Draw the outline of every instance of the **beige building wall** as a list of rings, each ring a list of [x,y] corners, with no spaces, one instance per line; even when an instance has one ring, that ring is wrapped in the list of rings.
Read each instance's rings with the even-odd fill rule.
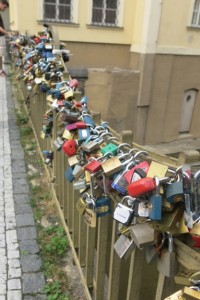
[[[118,131],[129,129],[133,131],[134,141],[141,144],[155,144],[190,137],[200,137],[199,127],[200,123],[198,114],[200,103],[199,89],[200,75],[199,57],[200,53],[199,29],[194,29],[190,25],[194,0],[121,0],[122,6],[120,12],[120,26],[116,28],[97,27],[90,24],[92,0],[74,0],[74,24],[52,24],[58,28],[60,40],[65,42],[72,55],[67,65],[70,68],[81,69],[88,68],[88,77],[85,83],[85,92],[89,99],[89,103],[92,110],[101,112],[103,119],[108,121],[113,128]],[[41,30],[43,22],[42,17],[42,1],[10,0],[10,11],[11,29],[16,29],[23,33],[27,32],[33,34]],[[197,95],[194,105],[189,131],[185,134],[180,133],[180,123],[184,96],[184,92],[189,89],[196,89]]]

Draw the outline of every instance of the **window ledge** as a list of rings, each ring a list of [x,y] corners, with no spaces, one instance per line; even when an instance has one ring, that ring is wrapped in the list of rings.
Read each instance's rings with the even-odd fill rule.
[[[44,20],[37,20],[38,24],[42,24],[47,23],[50,25],[55,25],[64,26],[75,27],[79,27],[79,24],[70,22],[60,22],[56,21]]]
[[[200,30],[200,26],[188,25],[187,28],[189,30],[198,30],[196,31]]]
[[[97,29],[110,30],[120,30],[120,31],[124,29],[123,27],[115,26],[104,25],[92,24],[87,24],[87,26],[86,24],[87,28],[91,29],[95,29],[99,28]]]

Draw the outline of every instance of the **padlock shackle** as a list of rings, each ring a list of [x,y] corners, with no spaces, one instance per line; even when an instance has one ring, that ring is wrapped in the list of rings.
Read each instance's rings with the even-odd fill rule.
[[[118,148],[119,149],[123,148],[124,147],[131,148],[130,144],[126,143],[123,143],[119,145]]]
[[[199,213],[200,211],[199,190],[198,185],[200,178],[200,170],[198,170],[194,175],[193,179],[193,183],[194,199],[194,209],[196,213]]]
[[[170,232],[166,232],[168,236],[168,250],[171,254],[174,250],[173,237],[171,233]]]
[[[116,137],[112,136],[107,139],[108,142],[113,141],[118,141],[120,140]]]
[[[154,176],[155,183],[156,185],[156,190],[155,188],[156,195],[160,195],[160,182],[158,177],[156,176]]]
[[[137,152],[136,152],[134,156],[134,160],[135,159],[139,156],[142,155],[146,155],[147,157],[148,153],[149,152],[142,150]]]

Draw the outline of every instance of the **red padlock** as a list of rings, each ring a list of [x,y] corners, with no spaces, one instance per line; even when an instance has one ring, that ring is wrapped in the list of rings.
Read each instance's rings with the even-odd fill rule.
[[[126,179],[128,183],[131,183],[132,182],[132,178],[136,169],[142,169],[147,175],[149,168],[149,163],[145,161],[144,161],[140,163],[135,166],[125,173],[124,176]]]
[[[84,169],[91,173],[95,173],[100,170],[102,169],[102,167],[101,163],[97,160],[93,158],[89,163],[84,166]]]
[[[72,156],[76,154],[77,150],[77,148],[78,144],[76,140],[72,139],[65,141],[63,145],[62,144],[62,149],[64,153],[68,156]]]
[[[82,128],[86,128],[87,127],[86,123],[85,123],[82,121],[77,121],[79,122],[70,123],[72,124],[67,124],[65,128],[70,131]]]
[[[152,191],[156,189],[156,184],[154,179],[153,178],[145,177],[129,184],[128,187],[128,194],[132,197],[138,197],[142,195]]]

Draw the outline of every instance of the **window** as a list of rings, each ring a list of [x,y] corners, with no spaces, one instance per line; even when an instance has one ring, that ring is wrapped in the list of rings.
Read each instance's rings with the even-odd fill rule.
[[[71,0],[44,0],[43,17],[43,19],[47,21],[66,22],[72,22],[72,7]]]
[[[92,7],[92,24],[96,25],[111,26],[118,26],[118,14],[119,10],[120,0],[93,0]]]
[[[200,0],[195,0],[192,14],[191,26],[196,27],[200,27]]]

